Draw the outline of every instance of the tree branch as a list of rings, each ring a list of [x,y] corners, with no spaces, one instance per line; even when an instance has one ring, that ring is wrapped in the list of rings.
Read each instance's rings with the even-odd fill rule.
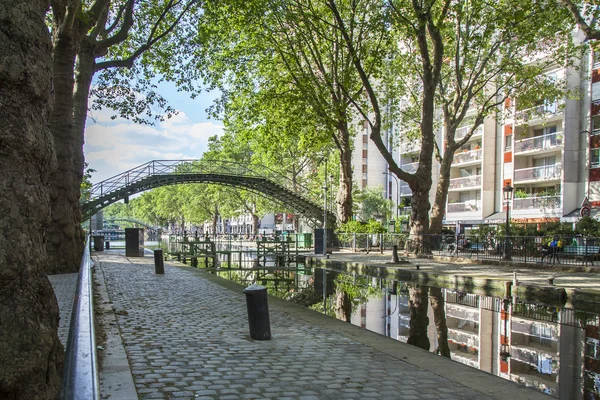
[[[197,3],[200,0],[191,0],[182,11],[171,25],[164,31],[159,36],[153,37],[161,21],[166,14],[167,8],[171,9],[169,5],[174,2],[171,0],[152,29],[150,34],[145,44],[141,45],[132,55],[125,59],[104,61],[96,63],[95,68],[95,72],[97,72],[107,68],[130,68],[138,57],[144,52],[150,48],[156,43],[172,32],[183,17],[189,10],[193,4]],[[110,38],[106,40],[98,43],[100,44],[104,42],[104,46],[108,43],[110,43]],[[123,26],[119,31],[114,37],[120,34],[123,29]],[[127,30],[127,35],[129,30],[130,26]],[[126,39],[126,37],[121,40],[121,41]]]
[[[576,5],[570,0],[559,0],[568,10],[571,13],[580,29],[583,31],[587,39],[592,40],[600,40],[600,31],[591,27],[591,26],[587,24]]]

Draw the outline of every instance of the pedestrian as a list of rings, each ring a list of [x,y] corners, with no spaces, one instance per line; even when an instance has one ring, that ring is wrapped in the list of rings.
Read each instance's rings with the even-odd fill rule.
[[[558,252],[560,251],[560,246],[562,246],[562,243],[556,235],[551,242],[549,246],[549,254],[553,264],[556,262],[559,262]]]

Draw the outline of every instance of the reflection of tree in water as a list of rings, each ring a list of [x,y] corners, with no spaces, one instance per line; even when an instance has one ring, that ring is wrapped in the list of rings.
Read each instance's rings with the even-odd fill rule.
[[[338,273],[333,283],[334,287],[333,296],[328,297],[325,305],[321,296],[319,302],[309,306],[312,309],[346,322],[351,322],[351,314],[355,311],[357,306],[367,301],[367,299],[381,294],[379,287],[375,287],[371,286],[371,278],[365,276],[355,277],[346,274]]]
[[[372,287],[370,284],[371,279],[365,276],[355,277],[345,274],[339,274],[334,281],[335,289],[335,298],[334,311],[337,319],[347,322],[351,322],[351,315],[358,305],[366,302],[368,298],[380,294],[379,288]]]
[[[427,331],[429,320],[427,315],[428,303],[427,287],[414,284],[407,285],[409,292],[409,308],[410,312],[409,335],[407,343],[424,349],[429,350],[430,346],[430,342],[427,335]]]
[[[434,318],[438,340],[438,353],[445,357],[450,357],[450,350],[448,344],[448,330],[446,322],[446,317],[443,294],[441,288],[433,287],[429,287],[429,299],[433,310]]]

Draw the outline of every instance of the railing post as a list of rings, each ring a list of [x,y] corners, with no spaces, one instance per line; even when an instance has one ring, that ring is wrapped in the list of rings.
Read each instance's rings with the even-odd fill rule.
[[[384,235],[383,233],[380,233],[380,239],[379,237],[380,247],[380,254],[383,254],[384,247],[383,243]]]
[[[354,232],[353,235],[353,252],[356,252],[356,232]]]

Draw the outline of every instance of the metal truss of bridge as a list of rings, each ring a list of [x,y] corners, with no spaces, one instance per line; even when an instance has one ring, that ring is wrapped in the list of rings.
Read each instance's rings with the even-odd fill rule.
[[[151,229],[158,231],[160,227],[153,226],[141,221],[136,220],[131,218],[113,217],[107,217],[109,218],[104,218],[104,222],[129,222],[136,225],[142,226],[146,228]]]
[[[309,191],[301,186],[263,166],[256,166],[232,162],[209,160],[154,160],[93,185],[89,199],[82,203],[82,215],[84,220],[113,203],[149,189],[170,185],[193,183],[204,183],[219,184],[242,188],[262,195],[293,210],[294,212],[302,215],[316,224],[321,225],[324,219],[324,210],[317,202],[309,198]],[[336,219],[332,212],[327,211],[327,219],[328,225]]]

